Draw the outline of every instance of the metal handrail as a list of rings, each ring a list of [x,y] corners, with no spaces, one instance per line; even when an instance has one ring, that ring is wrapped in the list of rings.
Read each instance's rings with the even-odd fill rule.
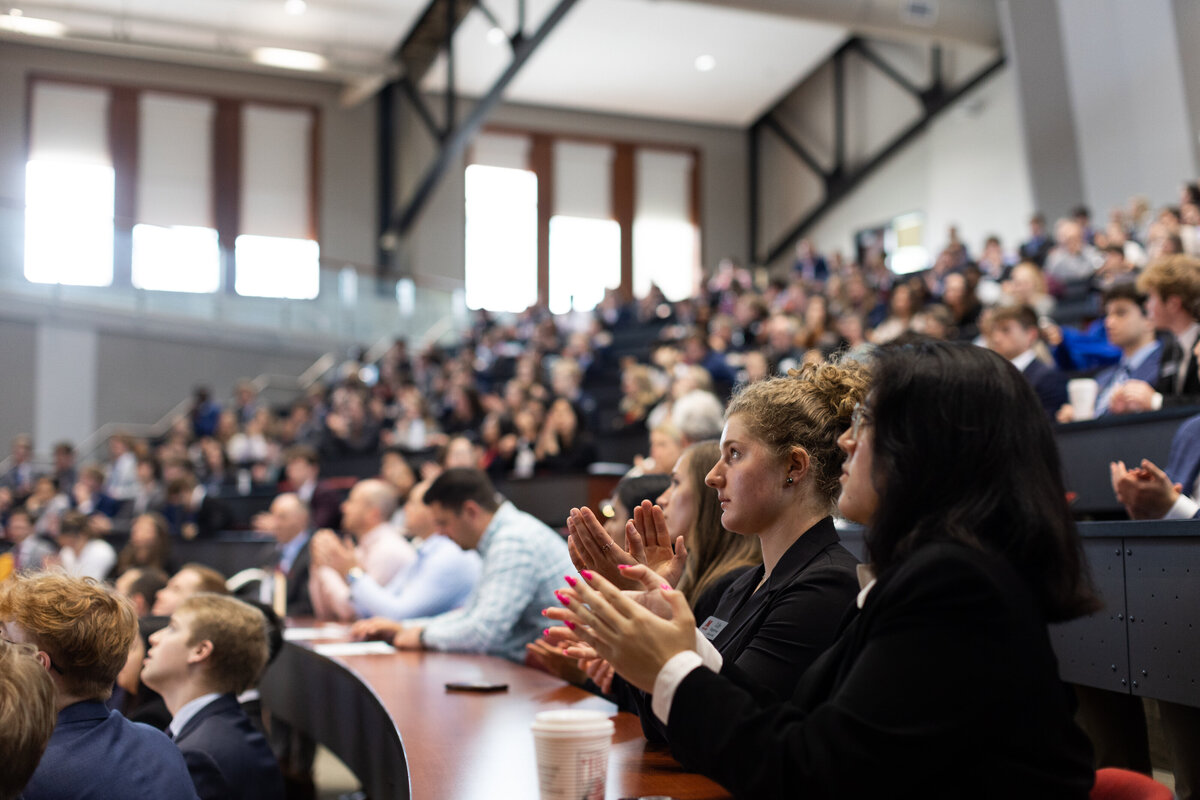
[[[155,423],[104,423],[95,431],[83,439],[76,447],[76,457],[81,462],[93,453],[112,436],[118,433],[126,433],[141,438],[155,438],[164,435],[175,421],[186,412],[192,402],[191,397],[181,400]],[[332,352],[326,352],[298,376],[267,373],[262,373],[249,382],[260,392],[272,387],[305,392],[338,365],[338,357]],[[453,329],[452,315],[447,315],[431,325],[419,339],[421,347],[438,340]],[[378,339],[366,352],[363,360],[367,363],[375,363],[387,352],[394,340],[394,336],[386,335]],[[11,454],[0,460],[0,475],[10,470]],[[40,466],[47,466],[52,462],[35,458],[34,462]]]

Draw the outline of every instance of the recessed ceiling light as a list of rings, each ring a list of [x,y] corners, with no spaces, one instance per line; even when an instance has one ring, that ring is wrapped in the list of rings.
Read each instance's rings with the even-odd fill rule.
[[[254,49],[251,54],[254,61],[267,65],[291,69],[314,71],[321,71],[327,68],[328,64],[327,60],[319,54],[303,51],[279,48],[262,47]]]
[[[508,37],[504,30],[498,26],[492,26],[487,33],[487,41],[494,46],[500,46],[508,41]]]
[[[307,9],[307,3],[303,0],[286,0],[284,7],[287,14],[297,16],[304,14]]]
[[[21,9],[12,9],[8,15],[0,15],[0,29],[8,30],[29,35],[47,37],[63,37],[66,32],[66,25],[50,20],[23,16]]]
[[[716,59],[711,55],[706,54],[698,56],[695,60],[694,65],[696,70],[702,72],[708,72],[713,70],[716,65]]]

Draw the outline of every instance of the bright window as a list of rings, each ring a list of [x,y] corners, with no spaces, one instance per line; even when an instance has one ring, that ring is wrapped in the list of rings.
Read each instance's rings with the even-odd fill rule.
[[[691,223],[658,219],[637,219],[633,227],[634,269],[634,292],[637,297],[646,297],[652,282],[661,289],[668,300],[677,301],[691,297],[695,293],[697,278],[697,230]]]
[[[521,312],[537,300],[537,179],[535,173],[524,170],[471,164],[465,170],[466,225],[465,242],[465,297],[468,308],[495,311]]]
[[[220,259],[217,231],[208,228],[181,226],[164,227],[146,224],[136,224],[132,232],[132,284],[137,289],[198,293],[209,293],[217,291],[220,285],[219,265]]]
[[[612,220],[554,216],[550,222],[550,265],[549,306],[553,313],[566,313],[572,310],[590,311],[602,300],[606,289],[620,287],[620,225]]]
[[[319,263],[320,249],[317,241],[250,235],[240,235],[235,242],[236,273],[235,290],[239,295],[291,299],[315,299],[319,293],[320,275]]]
[[[24,274],[30,282],[98,286],[111,286],[113,275],[114,174],[112,167],[100,164],[31,160],[26,165],[25,255]]]

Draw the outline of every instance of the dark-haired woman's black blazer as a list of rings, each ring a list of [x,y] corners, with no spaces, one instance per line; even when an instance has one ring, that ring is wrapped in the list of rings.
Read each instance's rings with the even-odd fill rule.
[[[730,677],[697,668],[682,681],[674,697],[667,730],[673,751],[686,768],[711,776],[740,798],[965,798],[1086,800],[1093,778],[1090,743],[1072,720],[1073,703],[1060,679],[1044,621],[1028,587],[1005,560],[955,543],[927,544],[874,585],[862,610],[850,616],[836,643],[805,673],[789,701],[764,705]]]
[[[835,641],[840,623],[858,593],[855,557],[841,545],[831,517],[824,517],[801,536],[785,552],[762,587],[756,590],[764,575],[763,565],[747,570],[730,585],[711,614],[720,630],[709,638],[727,664],[726,670],[745,686],[754,688],[760,700],[789,697],[802,673]],[[634,702],[648,740],[663,741],[667,732],[650,708],[649,695],[635,691]],[[696,616],[702,630],[707,619]]]

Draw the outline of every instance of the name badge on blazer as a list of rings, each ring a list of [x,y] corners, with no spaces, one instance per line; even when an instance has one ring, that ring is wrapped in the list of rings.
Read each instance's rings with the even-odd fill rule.
[[[710,615],[698,629],[704,637],[710,641],[714,640],[728,623],[726,621],[718,619]]]

